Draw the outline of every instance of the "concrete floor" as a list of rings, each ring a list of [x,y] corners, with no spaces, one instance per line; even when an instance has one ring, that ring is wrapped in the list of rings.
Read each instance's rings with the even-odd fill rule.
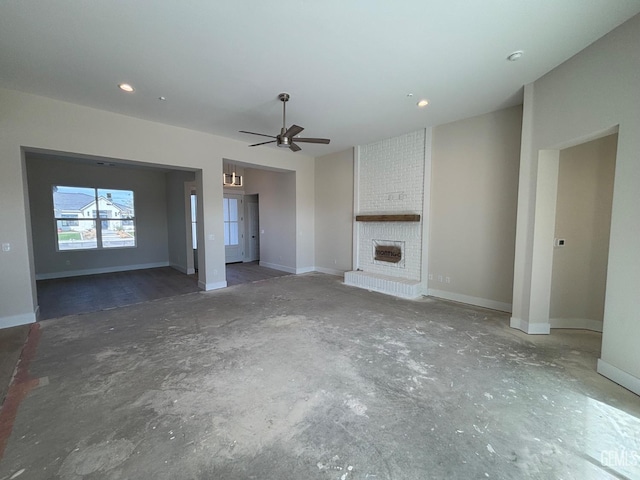
[[[338,277],[309,274],[283,277],[212,292],[189,294],[91,314],[44,321],[26,344],[35,354],[23,361],[29,372],[21,377],[33,387],[21,404],[0,467],[0,479],[225,479],[314,479],[343,480],[524,478],[573,479],[640,478],[640,466],[632,453],[640,451],[640,398],[595,373],[601,337],[595,332],[556,330],[549,336],[528,336],[508,327],[508,314],[432,299],[408,301],[345,286]]]
[[[16,365],[18,361],[20,353],[24,345],[29,329],[29,325],[24,325],[8,328],[0,329],[0,405],[4,401],[9,385],[14,373]]]

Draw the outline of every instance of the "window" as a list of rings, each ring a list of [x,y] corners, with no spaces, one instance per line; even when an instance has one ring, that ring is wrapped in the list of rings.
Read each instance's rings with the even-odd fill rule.
[[[71,227],[72,226],[78,226],[79,224],[77,220],[65,220],[67,221],[62,221],[62,225]],[[62,213],[61,218],[73,219],[77,219],[78,218],[78,214],[63,214]]]
[[[61,251],[87,249],[101,249],[131,247],[136,247],[136,238],[134,196],[133,191],[85,187],[53,186],[53,200],[54,218],[57,235],[57,249]]]
[[[225,246],[235,245],[239,245],[238,205],[238,200],[234,198],[223,198],[224,228],[224,234]]]

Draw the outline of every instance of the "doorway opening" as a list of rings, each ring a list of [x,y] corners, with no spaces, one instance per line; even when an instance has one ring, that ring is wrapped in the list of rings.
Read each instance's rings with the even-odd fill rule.
[[[244,199],[245,213],[245,230],[246,234],[245,249],[245,262],[258,262],[260,259],[260,229],[259,206],[259,197],[258,193],[253,195],[245,195]]]
[[[232,194],[224,193],[223,198],[224,239],[225,251],[225,264],[233,263],[244,262],[244,200],[242,194]]]
[[[561,150],[559,156],[552,266],[549,318],[551,328],[571,328],[592,330],[602,332],[603,324],[611,217],[617,144],[618,137],[616,133]]]
[[[272,168],[267,168],[223,158],[223,175],[232,172],[243,181],[238,185],[223,184],[222,199],[223,214],[221,219],[225,252],[226,276],[227,285],[232,285],[245,279],[249,281],[254,281],[274,275],[278,272],[297,273],[297,248],[298,236],[296,232],[298,219],[296,209],[296,172]]]
[[[193,269],[194,273],[198,273],[198,260],[197,237],[197,195],[194,189],[190,194],[190,219],[191,243],[193,259]]]

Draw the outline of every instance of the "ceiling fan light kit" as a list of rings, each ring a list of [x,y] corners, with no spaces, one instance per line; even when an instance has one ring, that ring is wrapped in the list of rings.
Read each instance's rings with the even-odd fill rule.
[[[283,103],[283,125],[281,129],[280,134],[276,136],[247,131],[240,131],[240,133],[244,133],[266,137],[275,139],[250,145],[249,146],[251,147],[274,143],[279,147],[284,148],[288,148],[294,152],[300,151],[302,149],[294,142],[306,143],[329,144],[331,139],[319,138],[313,138],[295,137],[305,129],[295,124],[287,129],[286,126],[286,103],[290,98],[290,94],[283,92],[278,95],[278,99]]]

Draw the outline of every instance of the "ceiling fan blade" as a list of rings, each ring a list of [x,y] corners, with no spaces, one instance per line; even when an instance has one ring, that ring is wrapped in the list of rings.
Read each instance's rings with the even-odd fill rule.
[[[270,138],[276,138],[276,136],[269,135],[258,133],[246,131],[239,131],[240,133],[244,133],[249,134],[262,136]]]
[[[273,141],[268,141],[255,144],[249,145],[251,147],[267,144],[271,143],[275,143],[277,141],[275,140],[271,140]]]
[[[296,141],[297,142],[307,143],[328,144],[330,143],[330,139],[320,138],[300,138],[296,137],[296,138],[291,139]]]
[[[289,148],[294,152],[300,151],[302,149],[299,146],[294,143],[291,143]]]
[[[297,125],[293,125],[285,132],[284,136],[290,138],[291,138],[296,135],[297,135],[304,130],[304,128]]]

